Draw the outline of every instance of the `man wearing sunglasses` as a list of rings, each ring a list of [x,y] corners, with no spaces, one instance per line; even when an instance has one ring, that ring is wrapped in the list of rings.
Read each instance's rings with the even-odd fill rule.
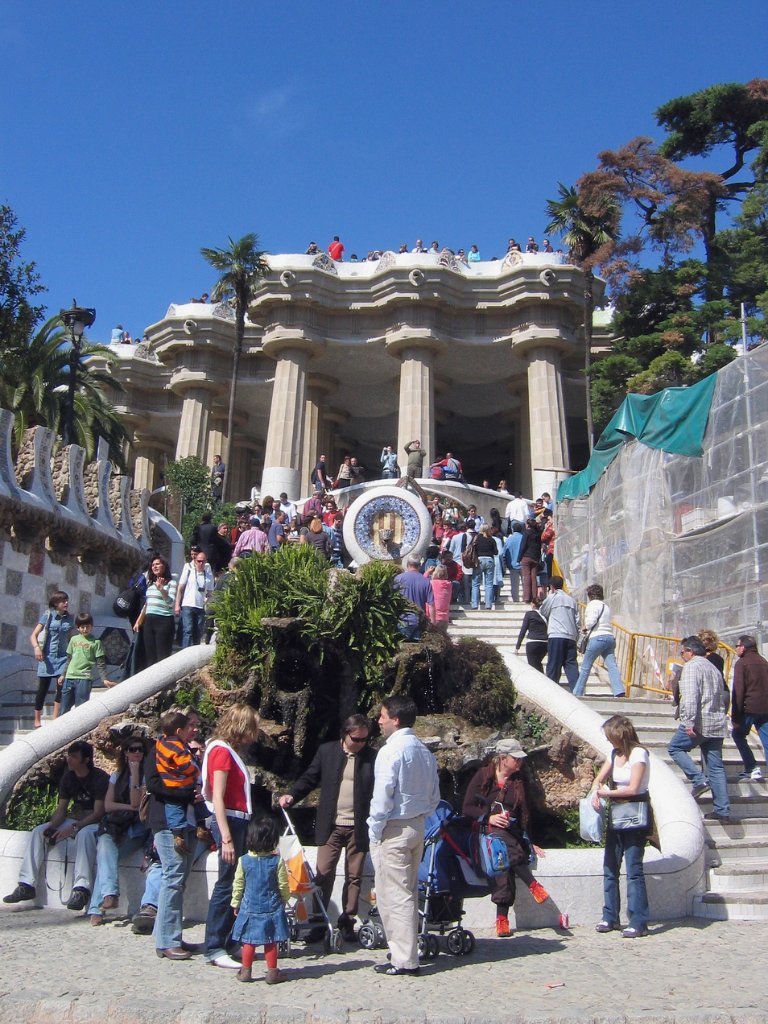
[[[319,787],[315,838],[317,846],[316,877],[325,906],[329,905],[341,852],[345,850],[345,876],[338,927],[345,941],[355,942],[354,920],[357,914],[365,856],[369,847],[367,820],[373,791],[375,752],[368,744],[370,736],[370,722],[364,715],[354,714],[343,723],[342,738],[321,745],[309,767],[295,783],[289,793],[279,798],[280,806],[286,810]],[[321,927],[308,932],[307,942],[321,941],[326,930]]]

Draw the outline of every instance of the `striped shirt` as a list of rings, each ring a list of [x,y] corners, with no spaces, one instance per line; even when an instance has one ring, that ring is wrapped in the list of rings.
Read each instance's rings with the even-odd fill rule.
[[[194,786],[198,777],[198,769],[192,757],[192,753],[180,739],[174,736],[164,736],[156,741],[156,766],[158,775],[162,781],[164,787],[174,792]]]
[[[172,579],[167,586],[167,598],[163,595],[154,583],[149,585],[146,592],[146,614],[158,616],[174,616],[174,605],[177,586],[176,580]]]

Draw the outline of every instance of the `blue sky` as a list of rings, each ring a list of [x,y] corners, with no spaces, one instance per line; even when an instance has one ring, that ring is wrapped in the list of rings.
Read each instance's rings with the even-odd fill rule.
[[[142,2],[132,4],[6,0],[0,31],[2,51],[0,201],[10,204],[27,230],[25,256],[36,261],[48,291],[44,299],[52,313],[72,300],[98,308],[92,339],[105,340],[118,320],[134,335],[163,316],[169,303],[209,290],[214,280],[198,250],[256,230],[266,251],[303,251],[311,239],[324,247],[339,233],[351,254],[434,238],[454,248],[477,243],[484,258],[503,254],[507,237],[542,236],[545,201],[594,165],[596,153],[642,133],[658,137],[652,111],[664,101],[718,83],[767,76],[768,4],[764,0],[619,3],[413,2],[256,3]]]

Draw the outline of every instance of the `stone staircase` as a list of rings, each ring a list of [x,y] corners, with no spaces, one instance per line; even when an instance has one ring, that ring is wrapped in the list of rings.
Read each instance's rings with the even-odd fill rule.
[[[34,711],[34,701],[37,687],[36,678],[30,674],[31,682],[25,687],[5,693],[0,701],[0,748],[7,746],[14,741],[33,731]],[[53,694],[54,688],[52,684],[46,701],[46,705],[43,715],[43,727],[52,720]],[[92,692],[106,691],[101,682],[94,681]]]
[[[737,777],[743,766],[733,741],[727,737],[723,751],[731,808],[731,823],[705,822],[707,891],[694,898],[693,916],[709,919],[768,920],[768,781],[739,781]],[[652,693],[617,702],[611,695],[605,672],[600,668],[591,675],[584,700],[587,705],[605,717],[620,711],[632,720],[644,745],[678,771],[667,752],[667,745],[676,727],[670,703]],[[452,608],[449,633],[452,637],[473,636],[493,644],[504,654],[513,653],[521,622],[527,606],[508,602],[492,611]],[[763,766],[763,750],[753,730],[750,738],[758,763]],[[711,795],[698,800],[703,812],[712,811]]]

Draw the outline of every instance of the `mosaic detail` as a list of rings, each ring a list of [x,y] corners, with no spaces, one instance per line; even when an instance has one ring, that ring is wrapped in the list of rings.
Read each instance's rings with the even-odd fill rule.
[[[25,601],[24,604],[23,621],[23,625],[32,630],[36,624],[41,613],[40,610],[40,603],[33,601]]]
[[[413,550],[420,537],[421,527],[419,517],[412,505],[406,500],[386,495],[371,498],[356,516],[354,524],[354,537],[361,548],[370,558],[378,560],[399,560]]]
[[[130,643],[127,630],[114,627],[107,627],[102,633],[100,637],[104,648],[107,662],[111,665],[123,665],[130,647]]]
[[[9,596],[19,596],[22,591],[23,575],[20,571],[10,569],[6,571],[5,588],[5,593]]]
[[[15,625],[6,624],[4,623],[0,625],[0,649],[8,651],[15,651],[17,643],[18,629]]]
[[[338,277],[338,270],[335,262],[327,253],[320,253],[313,261],[313,267],[332,274]]]
[[[42,576],[45,568],[45,552],[41,549],[33,549],[29,555],[28,571],[32,575]]]

